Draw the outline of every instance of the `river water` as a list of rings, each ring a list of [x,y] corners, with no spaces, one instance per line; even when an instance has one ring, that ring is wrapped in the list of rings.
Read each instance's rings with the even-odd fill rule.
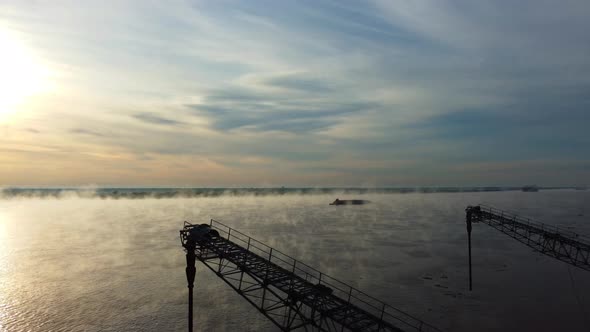
[[[359,206],[328,206],[337,197],[333,194],[254,196],[249,195],[181,198],[103,199],[88,197],[12,198],[0,199],[0,331],[186,331],[187,296],[184,255],[177,235],[184,220],[202,223],[214,218],[303,261],[384,301],[447,331],[590,331],[590,273],[542,255],[486,225],[474,224],[473,237],[474,291],[468,292],[467,245],[464,210],[467,205],[482,203],[513,211],[541,222],[558,225],[590,236],[590,191],[548,190],[534,193],[516,191],[456,193],[428,193],[339,195],[339,199],[356,198],[371,200],[370,204]],[[195,297],[195,326],[198,331],[277,331],[275,327],[209,270],[197,262]]]

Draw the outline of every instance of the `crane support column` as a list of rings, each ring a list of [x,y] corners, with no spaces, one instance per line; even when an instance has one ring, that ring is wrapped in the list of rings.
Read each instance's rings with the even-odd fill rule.
[[[196,259],[195,251],[196,245],[195,241],[189,236],[187,241],[184,245],[186,252],[186,264],[187,262],[186,270],[186,274],[188,285],[189,295],[188,302],[189,300],[188,313],[188,331],[191,332],[193,331],[193,295],[194,281],[196,273],[196,269],[195,265]]]
[[[471,240],[472,222],[472,218],[473,214],[472,214],[471,210],[467,210],[466,217],[466,224],[468,239],[468,253],[469,275],[469,290],[472,291],[472,263],[471,244]]]

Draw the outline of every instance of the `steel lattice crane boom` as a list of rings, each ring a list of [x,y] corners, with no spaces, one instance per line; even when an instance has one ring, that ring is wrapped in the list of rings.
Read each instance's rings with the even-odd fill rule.
[[[192,295],[195,272],[195,259],[200,261],[283,331],[390,331],[395,332],[408,331],[441,331],[436,328],[404,312],[388,305],[293,258],[215,220],[211,220],[210,224],[195,225],[185,222],[184,228],[180,232],[181,242],[187,253],[187,277],[189,284],[189,331],[192,327]]]
[[[484,205],[466,207],[466,218],[469,246],[469,259],[470,291],[472,287],[471,276],[471,237],[472,223],[484,223],[500,231],[539,252],[579,268],[590,271],[590,239],[581,235],[575,233],[555,226],[539,223],[523,217]]]

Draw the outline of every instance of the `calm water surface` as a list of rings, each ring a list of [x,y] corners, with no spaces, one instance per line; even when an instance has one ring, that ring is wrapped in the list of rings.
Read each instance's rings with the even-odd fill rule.
[[[590,191],[554,190],[535,193],[511,192],[360,195],[373,203],[363,206],[329,206],[335,195],[302,195],[156,199],[106,199],[80,198],[56,199],[0,199],[0,331],[182,331],[186,329],[186,287],[184,255],[177,236],[183,220],[201,223],[215,218],[304,261],[385,301],[448,331],[590,331],[590,274],[539,254],[485,225],[474,225],[474,292],[467,291],[467,255],[464,209],[469,204],[486,203],[552,224],[557,224],[590,236]],[[266,319],[202,265],[197,265],[195,296],[195,324],[199,331],[276,331]]]

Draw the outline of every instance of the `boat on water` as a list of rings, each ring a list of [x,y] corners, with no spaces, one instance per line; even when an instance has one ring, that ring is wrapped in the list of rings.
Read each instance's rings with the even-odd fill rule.
[[[535,185],[527,185],[523,187],[522,186],[522,191],[525,192],[538,192],[539,190],[537,186]]]
[[[328,205],[362,205],[370,202],[367,200],[341,200],[337,198],[334,202],[333,202]]]

